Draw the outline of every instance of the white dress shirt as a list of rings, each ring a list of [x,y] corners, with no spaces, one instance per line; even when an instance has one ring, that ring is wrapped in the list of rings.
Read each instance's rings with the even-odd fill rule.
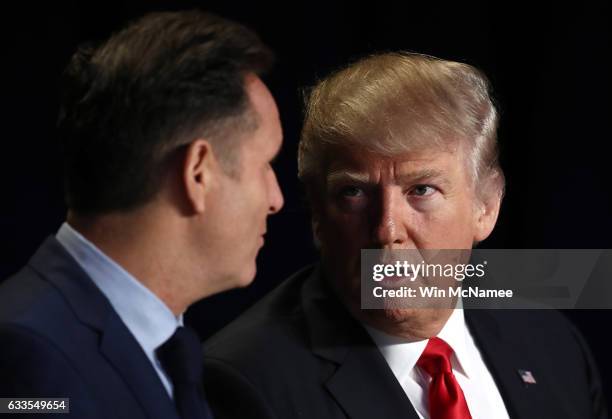
[[[438,336],[451,346],[454,352],[451,358],[452,370],[464,394],[470,412],[473,419],[504,419],[509,418],[504,402],[465,322],[464,314],[462,309],[455,309]],[[429,419],[428,398],[428,389],[431,378],[426,372],[416,365],[429,340],[411,341],[407,339],[389,335],[371,327],[365,326],[370,335],[378,347],[398,381],[401,385],[420,418]]]
[[[139,344],[152,364],[171,398],[173,394],[172,383],[164,371],[154,351],[173,335],[177,327],[182,325],[182,316],[175,317],[171,310],[151,291],[118,264],[106,255],[92,243],[75,230],[67,223],[63,223],[56,236],[57,239],[88,275],[94,283],[108,299],[111,305]]]

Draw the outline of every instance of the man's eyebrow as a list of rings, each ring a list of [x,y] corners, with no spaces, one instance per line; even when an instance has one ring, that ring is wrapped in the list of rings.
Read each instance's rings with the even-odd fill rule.
[[[401,174],[396,176],[397,182],[401,184],[409,183],[424,182],[435,180],[439,182],[448,183],[448,181],[445,175],[442,171],[435,169],[423,169]]]
[[[369,174],[361,172],[354,172],[338,170],[330,172],[327,176],[327,183],[330,184],[342,182],[353,182],[363,184],[368,183],[369,179]]]

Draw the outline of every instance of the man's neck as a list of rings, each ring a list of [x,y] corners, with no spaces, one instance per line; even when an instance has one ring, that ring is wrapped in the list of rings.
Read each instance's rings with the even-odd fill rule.
[[[82,216],[72,213],[68,214],[67,221],[71,226],[105,254],[121,266],[135,278],[160,298],[170,309],[177,316],[184,312],[192,302],[189,284],[188,266],[178,263],[181,246],[160,220],[158,216],[150,215],[145,211],[134,211],[127,213],[116,213],[92,216]]]

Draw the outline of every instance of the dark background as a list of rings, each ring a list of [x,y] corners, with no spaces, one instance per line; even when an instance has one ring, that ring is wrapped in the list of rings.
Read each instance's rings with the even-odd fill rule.
[[[296,151],[302,114],[300,90],[336,67],[373,51],[404,49],[475,64],[490,77],[501,112],[500,138],[502,162],[507,178],[507,191],[497,229],[482,247],[497,248],[612,248],[612,192],[609,156],[612,82],[611,5],[587,0],[560,7],[559,2],[534,6],[458,2],[454,4],[380,1],[364,3],[330,2],[260,2],[134,1],[54,2],[41,6],[23,2],[2,11],[2,90],[1,200],[0,211],[0,278],[4,278],[22,266],[46,235],[56,232],[65,214],[55,133],[60,73],[79,42],[104,38],[130,20],[148,11],[200,7],[252,26],[277,53],[277,64],[267,81],[280,107],[286,142],[276,167],[286,202],[284,210],[270,220],[266,247],[260,252],[258,277],[250,287],[216,296],[193,306],[186,318],[204,338],[219,329],[295,270],[317,258],[310,237],[308,213],[296,175]],[[608,400],[612,401],[612,344],[607,339],[612,319],[611,311],[577,310],[565,313],[582,329],[596,357],[608,392]]]

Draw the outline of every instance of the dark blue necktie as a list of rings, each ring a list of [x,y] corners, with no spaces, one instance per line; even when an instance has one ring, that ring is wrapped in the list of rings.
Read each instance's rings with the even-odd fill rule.
[[[172,382],[174,389],[174,400],[181,419],[213,419],[212,415],[205,399],[202,383],[203,356],[201,344],[196,334],[191,330],[185,327],[178,327],[173,335],[162,345],[156,351],[158,358]]]

